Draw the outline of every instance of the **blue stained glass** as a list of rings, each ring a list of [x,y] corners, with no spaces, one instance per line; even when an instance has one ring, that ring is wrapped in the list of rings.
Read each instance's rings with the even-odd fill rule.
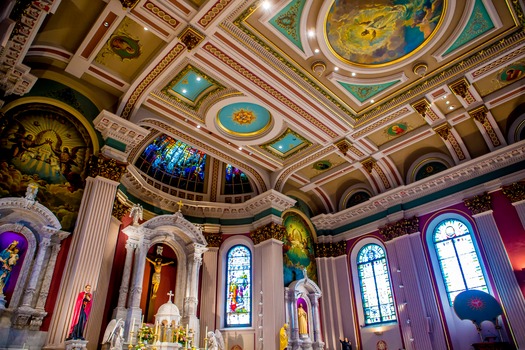
[[[394,303],[387,265],[385,252],[383,248],[376,244],[367,244],[358,252],[357,263],[358,275],[360,283],[360,288],[366,325],[395,321],[396,317]]]
[[[204,193],[205,188],[204,186],[207,155],[203,152],[171,137],[166,135],[161,135],[155,139],[146,147],[141,155],[137,160],[136,165],[141,171],[161,182],[173,187],[194,192]]]
[[[225,173],[224,194],[228,195],[231,194],[238,194],[249,193],[253,192],[249,179],[246,174],[239,169],[234,167],[230,164],[226,164]]]
[[[238,245],[231,248],[227,255],[227,273],[226,314],[226,327],[251,326],[251,302],[252,298],[251,277],[251,252],[246,246]]]
[[[439,263],[440,270],[443,277],[450,305],[452,305],[456,296],[463,291],[473,289],[480,290],[488,293],[488,289],[476,249],[474,245],[470,231],[467,226],[458,220],[452,219],[446,219],[439,223],[434,230],[433,235],[434,247]]]

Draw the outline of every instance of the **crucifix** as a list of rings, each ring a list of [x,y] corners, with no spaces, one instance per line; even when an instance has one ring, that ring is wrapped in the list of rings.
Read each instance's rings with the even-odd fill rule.
[[[179,210],[178,210],[180,213],[183,206],[183,204],[182,200],[179,200],[179,202],[177,202],[178,207],[179,205]]]

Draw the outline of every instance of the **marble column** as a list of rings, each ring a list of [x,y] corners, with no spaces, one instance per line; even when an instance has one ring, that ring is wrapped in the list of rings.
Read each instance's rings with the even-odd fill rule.
[[[491,207],[491,199],[489,194],[485,193],[472,199],[465,200],[465,205],[471,210],[478,229],[481,241],[494,282],[498,294],[509,324],[511,340],[515,342],[518,349],[525,348],[525,301],[500,235]]]
[[[117,306],[113,312],[113,318],[118,319],[122,318],[125,319],[127,310],[126,306],[126,302],[128,298],[129,286],[132,269],[132,261],[135,250],[138,246],[136,242],[132,242],[129,237],[125,246],[126,250],[126,254],[124,268],[120,287],[119,292],[119,296]]]
[[[221,242],[220,233],[212,235],[217,239],[210,239],[210,235],[206,235],[206,239],[208,243],[208,250],[203,255],[203,262],[201,290],[200,306],[201,310],[208,310],[211,312],[201,312],[200,325],[200,329],[208,329],[210,332],[220,327],[220,319],[215,315],[218,313],[217,306],[217,290],[216,290],[218,275],[218,267],[219,247]],[[200,339],[200,344],[204,344],[203,342],[206,334],[202,333]],[[253,308],[256,307],[255,293],[253,293]]]
[[[49,290],[56,263],[57,257],[61,247],[61,243],[55,243],[51,245],[51,251],[49,259],[47,265],[40,291],[36,304],[36,309],[40,311],[44,311],[45,306],[49,292]]]
[[[51,241],[52,240],[48,237],[43,236],[41,239],[38,250],[36,259],[35,259],[28,284],[24,292],[24,295],[22,301],[22,307],[27,307],[31,308],[33,304],[33,301],[37,285],[42,273],[43,262],[49,247]]]
[[[198,347],[199,337],[200,339],[199,320],[197,317],[198,295],[198,288],[200,268],[202,264],[202,256],[207,250],[207,248],[200,244],[194,243],[188,248],[192,251],[187,256],[188,271],[187,282],[186,296],[184,300],[184,310],[183,323],[187,324],[194,333],[194,346]]]

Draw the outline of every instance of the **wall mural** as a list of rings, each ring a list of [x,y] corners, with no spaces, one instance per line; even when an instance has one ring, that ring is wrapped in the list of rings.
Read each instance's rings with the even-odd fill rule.
[[[74,116],[63,110],[46,104],[27,104],[10,109],[0,121],[0,197],[15,196],[23,197],[29,183],[37,183],[39,187],[37,198],[39,202],[49,208],[59,219],[64,230],[71,230],[74,226],[83,192],[87,164],[90,157],[93,153],[92,141],[86,128]]]
[[[337,0],[331,7],[327,15],[326,24],[326,36],[328,45],[340,59],[354,63],[366,65],[374,65],[390,63],[409,55],[418,49],[432,37],[443,16],[444,0],[398,0],[367,2],[352,0]]]
[[[287,232],[283,241],[284,256],[283,260],[284,264],[284,285],[288,286],[292,281],[304,278],[303,273],[303,268],[306,268],[307,272],[309,278],[317,282],[317,275],[314,251],[314,239],[310,227],[305,220],[299,213],[293,212],[289,212],[284,215],[283,222]]]

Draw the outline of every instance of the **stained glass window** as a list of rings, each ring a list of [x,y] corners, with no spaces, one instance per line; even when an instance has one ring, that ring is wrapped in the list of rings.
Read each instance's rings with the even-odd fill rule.
[[[488,289],[476,249],[472,240],[472,236],[468,227],[460,221],[455,219],[446,219],[438,224],[434,230],[433,237],[434,246],[445,285],[450,305],[452,305],[455,298],[462,291],[473,289],[480,290],[488,293]]]
[[[225,170],[225,178],[224,193],[225,195],[238,194],[248,193],[253,192],[249,179],[245,173],[229,164],[227,164]]]
[[[385,252],[383,248],[376,244],[367,244],[359,252],[357,258],[357,267],[365,321],[366,325],[395,321],[396,317],[394,302],[393,298]]]
[[[205,172],[207,155],[201,151],[171,137],[166,135],[162,135],[154,139],[145,149],[137,160],[136,165],[139,169],[148,175],[161,182],[170,186],[189,191],[203,193],[204,189]]]
[[[227,270],[226,313],[226,327],[230,327],[251,326],[251,300],[252,296],[251,279],[251,252],[246,246],[238,245],[233,247],[228,251],[227,258]]]

